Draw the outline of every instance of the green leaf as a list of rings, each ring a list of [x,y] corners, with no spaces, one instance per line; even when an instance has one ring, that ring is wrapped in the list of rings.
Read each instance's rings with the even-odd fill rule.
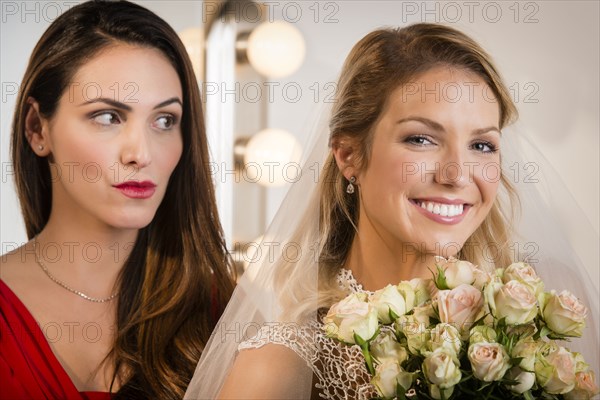
[[[477,326],[482,324],[484,323],[484,319],[489,315],[490,315],[489,313],[485,313],[484,315],[474,322],[473,321],[473,326]]]
[[[447,283],[445,275],[445,270],[437,264],[436,265],[437,273],[437,277],[433,276],[435,277],[434,282],[437,288],[441,290],[446,290],[450,289]]]
[[[506,317],[502,317],[504,318],[499,319],[496,324],[497,328],[503,329],[504,328],[507,326],[506,321]]]
[[[407,390],[401,385],[398,383],[397,382],[396,389],[396,395],[398,400],[406,400],[406,396],[405,394]]]
[[[547,326],[543,326],[540,331],[540,339],[543,339],[547,337],[548,335],[552,333],[551,328],[550,330]]]
[[[531,393],[530,391],[527,391],[523,393],[523,396],[525,400],[535,400],[535,399]]]
[[[391,321],[396,321],[399,317],[391,308],[391,307],[388,308],[389,312],[389,317]]]
[[[447,400],[445,394],[445,390],[440,388],[439,391],[440,392],[441,400]]]
[[[358,334],[354,333],[353,338],[354,336],[355,343],[359,345],[361,348],[367,344],[367,342],[360,336]]]
[[[373,360],[371,355],[370,354],[368,341],[366,341],[359,336],[358,334],[354,333],[354,338],[356,342],[360,347],[364,357],[365,357],[365,361],[367,369],[371,375],[372,376],[376,375],[375,374],[375,369],[373,365]],[[373,336],[376,337],[376,335]]]
[[[523,357],[514,357],[509,360],[509,364],[512,366],[516,366],[520,364],[520,362],[525,358]]]

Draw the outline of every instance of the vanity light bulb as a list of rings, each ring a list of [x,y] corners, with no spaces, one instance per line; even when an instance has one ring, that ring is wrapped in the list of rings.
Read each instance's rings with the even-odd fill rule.
[[[284,21],[275,21],[273,22],[265,22],[252,31],[248,39],[247,56],[250,63],[256,71],[265,76],[271,78],[279,78],[291,75],[302,65],[306,52],[304,39],[299,30],[291,24]]]
[[[278,129],[265,129],[254,135],[247,143],[244,156],[245,169],[248,179],[255,181],[262,185],[274,187],[281,186],[295,181],[299,172],[299,163],[302,152],[301,146],[295,137],[290,133],[284,130]]]

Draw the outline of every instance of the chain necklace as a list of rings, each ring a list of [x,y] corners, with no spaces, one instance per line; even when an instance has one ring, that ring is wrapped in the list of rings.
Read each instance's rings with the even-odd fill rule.
[[[67,290],[79,296],[88,301],[98,303],[103,303],[108,302],[114,299],[118,294],[118,292],[113,293],[111,296],[104,298],[95,298],[87,295],[80,291],[74,289],[70,287],[52,275],[42,260],[38,252],[37,247],[38,247],[37,236],[34,239],[34,249],[35,259],[37,263],[48,277],[55,283]]]

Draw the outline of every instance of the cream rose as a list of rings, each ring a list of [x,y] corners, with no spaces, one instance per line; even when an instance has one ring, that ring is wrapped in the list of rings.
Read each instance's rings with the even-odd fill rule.
[[[399,385],[407,391],[412,386],[413,374],[405,371],[401,368],[398,362],[393,360],[388,359],[376,367],[375,374],[371,381],[371,383],[376,389],[380,396],[386,399],[390,399],[395,398],[397,391],[397,385]]]
[[[492,277],[490,273],[485,271],[481,268],[478,266],[474,266],[473,274],[474,278],[474,281],[472,285],[478,289],[482,290],[492,279]]]
[[[513,347],[512,352],[512,357],[517,358],[522,358],[519,365],[522,369],[533,373],[538,352],[543,344],[532,339],[526,339],[519,342]]]
[[[408,306],[414,306],[414,292],[412,292],[413,298],[413,304],[408,304],[403,294],[399,291],[397,286],[389,285],[384,288],[377,291],[370,298],[369,303],[376,308],[379,320],[385,324],[393,323],[394,319],[390,314],[395,314],[396,318],[404,314],[409,311]],[[412,286],[408,285],[410,287],[410,291],[412,291]]]
[[[435,317],[435,313],[430,302],[429,304],[421,306],[415,307],[412,314],[415,320],[420,323],[427,327],[430,325],[430,318]]]
[[[575,386],[576,376],[575,372],[576,368],[576,362],[574,356],[567,350],[563,347],[555,346],[548,346],[552,348],[548,354],[543,354],[546,352],[539,352],[535,365],[535,373],[538,384],[544,388],[549,394],[562,394],[570,392]]]
[[[378,329],[377,310],[367,302],[367,295],[363,293],[353,293],[331,307],[324,319],[324,326],[327,336],[349,344],[355,344],[355,334],[366,341],[371,340]]]
[[[494,283],[487,286],[485,290],[485,297],[489,307],[492,312],[497,319],[505,318],[506,323],[510,325],[525,324],[532,321],[538,313],[537,302],[536,298],[529,286],[516,280],[511,280],[504,284]]]
[[[421,354],[427,350],[426,344],[430,337],[430,332],[425,325],[417,320],[414,315],[404,315],[397,319],[394,325],[396,332],[406,337],[408,350],[413,354]]]
[[[473,271],[474,271],[475,267],[471,262],[459,260],[451,256],[441,267],[444,271],[446,285],[449,289],[453,289],[463,284],[472,285],[475,279]]]
[[[398,291],[403,297],[405,301],[406,307],[406,313],[410,312],[416,306],[416,302],[417,298],[415,290],[412,283],[408,281],[401,281],[397,286]]]
[[[480,342],[469,345],[468,356],[475,377],[481,380],[488,382],[496,381],[502,379],[506,372],[510,366],[509,362],[510,358],[502,345],[498,343],[492,343]]]
[[[557,333],[565,336],[580,337],[585,326],[585,319],[587,315],[587,309],[580,300],[576,298],[573,294],[568,291],[564,290],[558,295],[555,291],[543,293],[540,297],[541,301],[540,307],[542,315],[546,323],[551,330]]]
[[[505,283],[511,280],[517,280],[529,286],[536,297],[543,291],[544,285],[532,266],[523,262],[519,262],[512,264],[506,268],[503,275],[503,279]]]
[[[429,285],[431,282],[431,280],[426,280],[418,278],[411,279],[409,282],[412,287],[415,294],[415,306],[419,306],[423,305],[426,301],[430,299]]]
[[[442,290],[438,293],[437,300],[438,311],[441,322],[452,324],[460,331],[462,336],[467,336],[473,322],[482,316],[484,303],[481,291],[469,285],[463,284],[451,290]]]
[[[382,363],[387,360],[392,360],[401,363],[408,358],[408,353],[405,347],[398,343],[393,333],[389,331],[383,331],[370,343],[370,351],[372,356],[380,363]]]
[[[473,327],[470,331],[469,344],[479,343],[480,342],[484,342],[489,343],[496,342],[497,336],[496,331],[492,327],[485,325],[480,325]]]
[[[593,396],[597,395],[600,391],[595,381],[594,371],[584,371],[576,373],[575,381],[575,385],[574,389],[570,392],[566,393],[564,396],[566,400],[590,400]]]
[[[582,354],[577,352],[572,352],[573,355],[576,363],[576,373],[584,371],[586,371],[589,369],[589,365],[585,360]]]
[[[535,374],[532,372],[525,371],[518,367],[513,367],[508,371],[507,378],[516,380],[518,383],[515,385],[508,385],[508,387],[513,393],[521,394],[531,389],[535,382]]]
[[[423,370],[428,382],[436,386],[441,389],[447,389],[456,385],[461,380],[461,372],[455,355],[446,348],[440,347],[429,354],[423,362]]]
[[[461,348],[460,332],[452,325],[445,323],[441,323],[437,325],[430,332],[431,337],[428,342],[428,350],[434,351],[438,348],[445,348],[458,356]]]

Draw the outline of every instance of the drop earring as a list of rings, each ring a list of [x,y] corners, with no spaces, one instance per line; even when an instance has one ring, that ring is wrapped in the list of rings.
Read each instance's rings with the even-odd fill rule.
[[[346,193],[350,194],[354,194],[355,190],[354,184],[356,183],[356,178],[355,176],[351,176],[349,180],[349,182],[346,189]]]

